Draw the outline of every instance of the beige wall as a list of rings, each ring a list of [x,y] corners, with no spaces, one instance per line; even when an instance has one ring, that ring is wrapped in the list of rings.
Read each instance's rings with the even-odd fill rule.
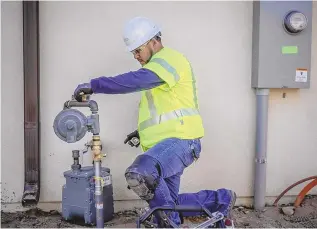
[[[67,144],[58,139],[53,132],[52,126],[55,116],[61,111],[63,103],[68,100],[77,84],[102,75],[110,76],[132,70],[136,70],[139,66],[130,54],[125,51],[122,40],[122,28],[125,21],[141,12],[163,25],[163,40],[165,45],[179,50],[185,54],[191,61],[198,80],[200,105],[206,131],[201,159],[187,170],[182,179],[181,192],[198,191],[202,189],[215,189],[225,187],[233,189],[242,197],[252,196],[253,165],[255,133],[255,95],[250,87],[251,83],[252,2],[241,2],[124,2],[40,2],[41,64],[41,108],[42,140],[41,201],[61,201],[61,188],[64,182],[63,173],[72,164],[71,149],[83,148],[83,144],[91,138],[88,133],[80,143]],[[313,47],[311,88],[307,90],[273,90],[270,97],[269,118],[268,149],[267,195],[276,196],[289,185],[302,178],[316,174],[317,144],[317,108],[314,104],[317,97],[317,23],[313,29]],[[139,94],[131,95],[97,95],[93,97],[100,105],[101,135],[105,150],[108,155],[103,162],[105,166],[110,167],[113,175],[114,195],[116,200],[136,199],[135,195],[127,189],[123,173],[140,151],[123,144],[124,137],[136,128],[137,110]],[[23,184],[23,137],[19,131],[21,156],[18,162],[20,166],[19,184],[9,182],[11,173],[7,170],[2,179],[8,179],[7,189],[21,195]],[[16,123],[5,140],[8,147],[14,142],[12,135],[23,127],[22,107],[13,107],[19,111],[13,116],[13,110],[4,110],[5,117],[20,121]],[[6,88],[12,100],[21,103],[20,96]],[[14,83],[8,69],[3,82]],[[22,78],[22,69],[20,65],[10,71],[18,71],[15,76]],[[89,165],[91,161],[91,154],[84,156],[84,164]],[[20,58],[21,49],[15,46],[16,51],[10,54]],[[313,21],[317,21],[317,4],[314,3],[314,17]],[[9,160],[8,150],[4,153],[2,163]],[[22,25],[20,21],[14,27],[17,34]],[[298,194],[298,188],[289,193]],[[282,98],[283,91],[287,93],[286,98]],[[88,110],[80,109],[88,114]],[[17,15],[20,9],[15,9]],[[22,82],[19,82],[22,91]],[[20,45],[19,40],[15,42]]]
[[[24,106],[23,99],[24,95],[23,90],[23,45],[22,41],[23,37],[22,31],[23,27],[22,10],[22,6],[21,2],[1,2],[1,202],[18,202],[22,199],[24,180],[24,139],[23,130]]]
[[[309,176],[317,175],[317,84],[317,2],[313,1],[313,27],[312,42],[311,73],[311,87],[307,90],[271,90],[269,110],[268,154],[267,183],[267,195],[272,196],[279,194],[287,187],[293,183],[299,180]],[[288,192],[296,196],[303,187],[303,184]],[[317,195],[317,186],[310,192]],[[286,98],[283,98],[284,91],[286,94]]]

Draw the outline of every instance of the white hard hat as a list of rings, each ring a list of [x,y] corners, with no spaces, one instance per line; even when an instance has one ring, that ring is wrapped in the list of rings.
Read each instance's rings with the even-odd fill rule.
[[[132,19],[125,25],[124,30],[123,38],[126,46],[127,46],[128,51],[132,51],[139,47],[157,35],[160,31],[160,27],[152,21],[150,19],[143,17],[136,17]]]

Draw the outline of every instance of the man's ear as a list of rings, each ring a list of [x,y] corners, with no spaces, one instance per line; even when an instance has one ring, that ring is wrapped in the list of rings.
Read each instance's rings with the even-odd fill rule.
[[[153,40],[152,38],[153,43],[153,47],[157,47],[160,43],[159,41],[154,38]]]
[[[157,46],[156,42],[153,38],[149,43],[150,48],[153,49]]]

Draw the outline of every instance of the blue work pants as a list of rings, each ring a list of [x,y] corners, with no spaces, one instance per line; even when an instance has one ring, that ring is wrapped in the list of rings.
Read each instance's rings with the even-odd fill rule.
[[[187,193],[179,194],[179,191],[181,176],[186,168],[191,165],[194,161],[199,159],[201,151],[201,143],[199,139],[187,140],[175,138],[169,138],[155,145],[139,157],[127,170],[127,171],[149,176],[158,181],[158,185],[155,190],[153,198],[148,201],[150,209],[157,206],[174,206],[175,204],[194,205],[199,206],[203,205],[208,208],[211,212],[220,211],[225,214],[227,214],[228,207],[231,200],[231,196],[229,190],[221,189],[215,191],[211,190],[202,190],[196,193]],[[178,226],[180,223],[180,218],[178,213],[176,211],[169,216]],[[189,213],[184,213],[184,216],[193,216],[200,213],[191,212]],[[206,174],[202,170],[201,177],[207,177],[211,174]]]

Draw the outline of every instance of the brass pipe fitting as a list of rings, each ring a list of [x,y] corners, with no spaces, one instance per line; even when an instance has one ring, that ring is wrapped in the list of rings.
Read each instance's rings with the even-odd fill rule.
[[[100,137],[99,135],[95,135],[92,137],[92,141],[91,148],[93,154],[94,160],[95,161],[101,161],[102,157],[103,157],[101,153],[102,147],[101,140],[100,142]]]

